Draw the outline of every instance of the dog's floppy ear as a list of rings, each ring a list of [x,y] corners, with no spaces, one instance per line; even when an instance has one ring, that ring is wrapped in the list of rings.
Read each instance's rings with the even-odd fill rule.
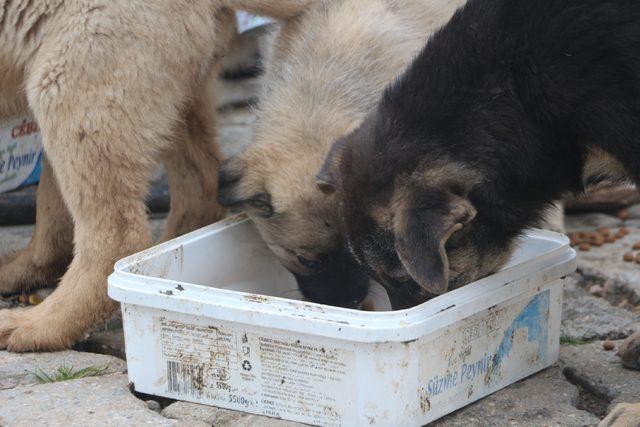
[[[407,194],[395,202],[394,221],[395,247],[401,262],[406,270],[419,285],[427,291],[433,294],[442,294],[448,290],[449,280],[449,264],[445,246],[449,238],[475,217],[477,211],[466,198],[441,189],[429,189]]]
[[[273,213],[270,194],[262,189],[250,184],[245,177],[245,165],[243,160],[237,156],[222,163],[219,171],[218,188],[218,202],[225,207],[237,208],[252,211],[250,212],[263,217],[270,217]]]
[[[335,192],[336,188],[336,179],[343,149],[346,144],[346,138],[343,137],[337,140],[332,146],[326,157],[323,165],[316,176],[316,185],[319,190],[326,194],[331,194]]]

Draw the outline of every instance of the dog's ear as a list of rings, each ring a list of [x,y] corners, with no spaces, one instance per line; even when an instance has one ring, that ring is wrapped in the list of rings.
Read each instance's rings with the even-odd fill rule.
[[[260,187],[249,182],[245,175],[245,163],[241,157],[237,156],[222,163],[219,171],[218,188],[218,202],[225,207],[236,208],[250,211],[250,213],[264,217],[269,217],[273,215],[273,210],[270,194]]]
[[[344,137],[337,140],[332,146],[326,157],[323,165],[316,176],[316,187],[325,194],[333,194],[336,190],[336,179],[338,175],[338,170],[341,159],[342,152],[346,143],[346,138]]]
[[[461,229],[475,217],[476,211],[470,202],[463,196],[457,195],[447,190],[437,189],[427,189],[407,194],[395,201],[394,223],[395,247],[398,255],[405,269],[420,286],[430,293],[435,294],[442,294],[448,290],[449,280],[449,264],[445,246],[452,234]]]

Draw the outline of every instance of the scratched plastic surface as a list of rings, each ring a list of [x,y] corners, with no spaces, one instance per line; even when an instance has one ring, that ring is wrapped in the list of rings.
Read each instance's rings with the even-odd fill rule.
[[[544,231],[531,231],[521,241],[515,255],[501,272],[407,310],[390,312],[387,294],[377,285],[369,295],[376,312],[343,309],[303,302],[291,275],[276,260],[248,220],[238,217],[213,225],[119,261],[109,281],[109,296],[122,303],[129,376],[137,391],[318,425],[423,425],[548,366],[557,361],[563,278],[575,269],[575,254],[564,236]]]

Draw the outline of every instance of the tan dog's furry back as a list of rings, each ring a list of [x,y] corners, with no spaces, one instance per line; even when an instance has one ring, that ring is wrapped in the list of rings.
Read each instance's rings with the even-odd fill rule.
[[[61,349],[84,337],[93,326],[109,317],[116,306],[108,299],[106,281],[116,259],[144,248],[151,243],[144,200],[154,163],[161,158],[165,163],[172,195],[172,207],[163,238],[169,238],[218,219],[224,210],[216,204],[216,177],[220,154],[214,142],[214,103],[209,80],[214,77],[218,60],[233,34],[234,17],[228,7],[236,7],[283,19],[299,13],[310,0],[169,0],[155,1],[133,0],[60,0],[20,2],[0,0],[0,116],[31,110],[41,127],[46,158],[37,199],[38,208],[35,234],[27,249],[0,263],[0,293],[15,293],[38,287],[61,278],[57,290],[41,304],[28,310],[0,310],[0,347],[16,351]]]

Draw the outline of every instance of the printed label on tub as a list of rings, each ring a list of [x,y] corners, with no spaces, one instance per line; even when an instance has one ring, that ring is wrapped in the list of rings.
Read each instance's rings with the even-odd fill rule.
[[[26,117],[17,117],[0,122],[0,193],[6,192],[22,186],[38,182],[40,172],[42,151],[41,136],[38,126],[33,119]]]
[[[549,340],[550,290],[514,302],[495,306],[471,317],[444,332],[436,342],[442,339],[443,346],[434,346],[434,340],[424,341],[420,347],[420,399],[422,412],[427,413],[432,409],[438,413],[438,408],[449,407],[448,403],[468,399],[474,400],[522,377],[523,367],[527,369],[547,366],[550,362],[548,352],[551,344]]]
[[[159,318],[158,322],[161,333],[162,356],[166,365],[167,392],[174,395],[207,400],[224,407],[255,412],[258,407],[264,415],[281,418],[296,419],[318,425],[339,425],[350,395],[354,397],[352,379],[348,372],[354,361],[353,351],[309,343],[287,337],[267,337],[244,331],[230,325],[200,326]],[[335,399],[335,390],[342,390],[341,399]]]

